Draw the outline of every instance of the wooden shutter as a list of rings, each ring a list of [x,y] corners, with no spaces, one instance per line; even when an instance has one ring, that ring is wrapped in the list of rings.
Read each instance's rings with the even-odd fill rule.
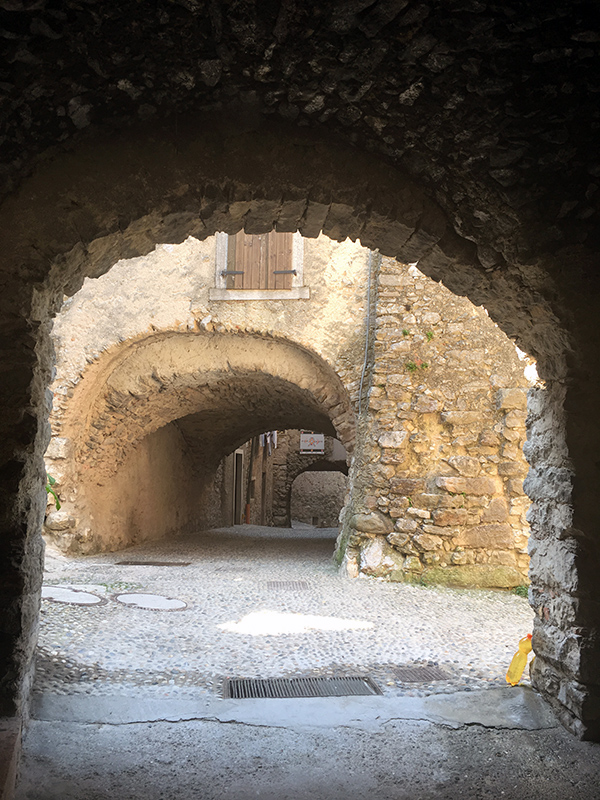
[[[240,234],[235,235],[229,235],[228,239],[227,258],[227,267],[226,286],[227,289],[241,289],[243,276],[242,274],[234,274],[235,272],[240,270],[237,265],[237,259],[238,241]]]
[[[292,288],[292,253],[293,233],[277,233],[273,231],[268,236],[268,259],[269,263],[267,288],[271,289],[288,290]]]
[[[292,286],[292,251],[293,233],[272,233],[257,235],[249,235],[241,231],[237,235],[229,235],[227,267],[228,272],[226,285],[228,289],[259,289],[263,290],[276,289],[289,290]]]

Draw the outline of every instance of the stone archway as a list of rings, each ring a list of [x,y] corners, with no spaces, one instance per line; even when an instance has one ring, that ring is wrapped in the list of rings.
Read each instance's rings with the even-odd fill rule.
[[[84,373],[60,419],[61,435],[55,442],[62,451],[54,461],[66,499],[61,515],[69,515],[70,527],[57,538],[63,550],[84,553],[118,549],[148,538],[158,538],[173,530],[196,529],[202,522],[207,493],[221,460],[250,438],[268,429],[302,426],[322,429],[338,436],[351,453],[354,443],[354,414],[347,393],[333,369],[317,355],[289,341],[256,335],[200,332],[186,333],[171,332],[142,337],[111,349]]]
[[[350,458],[354,445],[350,450],[344,447],[344,443],[336,440],[329,436],[324,437],[324,454],[300,453],[300,430],[287,430],[279,440],[279,445],[275,460],[274,501],[273,517],[278,525],[288,527],[292,526],[291,506],[292,486],[296,478],[304,472],[317,469],[328,470],[326,469],[339,470],[348,475]]]
[[[10,610],[7,639],[7,712],[11,711],[24,686],[24,666],[31,656],[40,571],[41,455],[47,439],[45,390],[50,372],[49,317],[59,307],[63,293],[76,291],[84,275],[99,275],[120,257],[147,252],[157,241],[177,242],[190,233],[202,238],[218,230],[235,231],[299,230],[308,237],[322,231],[334,238],[359,237],[364,244],[407,262],[417,261],[426,274],[444,278],[450,288],[486,305],[491,316],[536,358],[548,388],[534,400],[528,455],[534,468],[528,487],[535,506],[533,561],[534,602],[540,616],[536,629],[537,683],[551,698],[559,697],[564,720],[581,733],[595,735],[596,711],[587,712],[596,639],[580,632],[595,630],[594,604],[580,599],[587,591],[594,598],[592,574],[578,566],[584,553],[588,564],[596,563],[595,544],[580,533],[594,523],[593,475],[597,442],[574,413],[565,425],[563,408],[591,410],[591,398],[578,382],[565,397],[566,351],[573,376],[581,376],[582,353],[591,351],[585,333],[592,315],[580,314],[573,328],[579,340],[567,337],[568,314],[561,315],[560,293],[571,294],[562,284],[561,265],[551,258],[500,270],[480,267],[473,246],[455,234],[438,207],[404,175],[323,135],[292,133],[274,125],[260,132],[230,133],[217,141],[202,134],[203,118],[180,120],[176,134],[170,126],[131,129],[119,136],[83,141],[80,147],[41,166],[2,207],[3,251],[15,255],[5,272],[7,313],[5,331],[14,378],[6,405],[6,450],[13,496],[4,520],[10,542],[5,585],[20,589],[18,602],[10,591],[5,599]],[[574,483],[578,502],[573,511],[571,489]]]

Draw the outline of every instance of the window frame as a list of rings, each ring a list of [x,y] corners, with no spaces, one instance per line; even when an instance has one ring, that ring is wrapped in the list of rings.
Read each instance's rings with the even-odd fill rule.
[[[282,300],[309,299],[310,295],[309,287],[303,285],[304,240],[299,232],[294,233],[292,239],[292,268],[297,273],[292,276],[292,285],[290,289],[228,289],[226,285],[228,279],[222,273],[227,270],[229,234],[218,231],[215,235],[215,287],[209,290],[209,300]]]

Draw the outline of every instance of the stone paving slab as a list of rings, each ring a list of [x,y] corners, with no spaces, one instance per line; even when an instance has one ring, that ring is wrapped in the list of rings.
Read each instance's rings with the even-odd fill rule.
[[[533,615],[527,600],[510,593],[403,585],[364,577],[352,580],[340,576],[331,558],[336,530],[263,528],[245,525],[138,546],[121,552],[74,559],[48,552],[45,584],[93,592],[106,601],[101,605],[84,607],[43,600],[35,692],[111,694],[117,684],[132,692],[137,687],[167,686],[172,696],[192,689],[218,695],[224,677],[286,677],[316,675],[371,675],[388,695],[420,695],[505,686],[504,674],[520,638],[531,631]],[[184,601],[188,607],[176,611],[127,607],[114,599],[124,592],[150,593]],[[394,672],[400,665],[438,665],[448,673],[450,679],[429,684],[401,683]],[[122,560],[189,562],[189,566],[119,566]],[[291,585],[272,588],[273,581]]]

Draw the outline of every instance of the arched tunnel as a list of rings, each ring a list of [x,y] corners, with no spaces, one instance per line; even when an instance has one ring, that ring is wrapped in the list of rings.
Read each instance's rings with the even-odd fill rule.
[[[207,525],[211,486],[221,460],[245,442],[267,430],[305,427],[339,437],[351,452],[354,438],[354,415],[346,392],[334,371],[319,357],[293,343],[256,336],[208,333],[170,334],[158,335],[115,347],[95,364],[77,386],[61,427],[62,438],[74,443],[66,474],[60,474],[60,486],[80,487],[68,499],[65,507],[77,523],[69,532],[73,551],[86,552],[120,548],[140,541]]]

